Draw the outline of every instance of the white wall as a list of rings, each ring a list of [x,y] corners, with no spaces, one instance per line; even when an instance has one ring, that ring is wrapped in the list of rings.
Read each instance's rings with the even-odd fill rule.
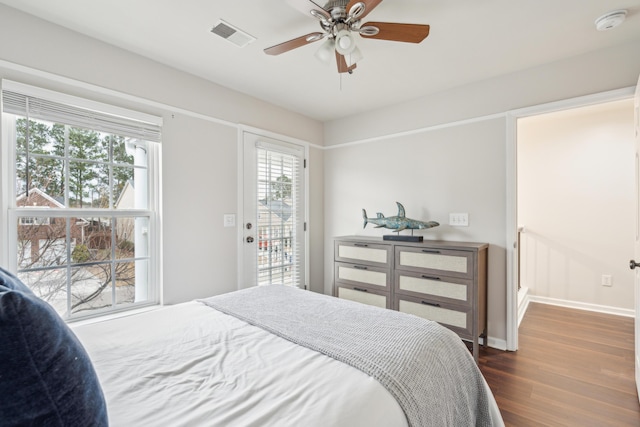
[[[506,229],[515,211],[511,188],[515,188],[515,176],[508,176],[507,169],[515,169],[515,157],[511,159],[510,136],[506,129],[507,113],[512,110],[622,88],[634,86],[640,72],[640,40],[605,50],[598,51],[420,98],[409,102],[325,123],[325,146],[334,147],[325,153],[325,291],[329,291],[332,279],[333,237],[361,232],[362,223],[360,209],[364,207],[373,212],[393,213],[395,200],[404,198],[409,216],[419,219],[435,219],[446,223],[446,212],[470,212],[470,227],[464,230],[434,229],[430,237],[489,242],[491,246],[489,257],[489,343],[501,347],[506,347],[507,324],[506,288],[512,281],[507,279],[507,264],[514,242],[507,240],[509,233],[516,233]]]
[[[628,267],[628,261],[634,250],[635,217],[634,180],[634,142],[633,99],[525,118],[518,120],[518,223],[527,227],[521,244],[521,284],[529,288],[530,295],[624,309],[633,309],[634,291],[633,273]],[[601,275],[613,275],[613,287],[602,287]]]
[[[464,125],[364,144],[360,144],[327,150],[325,154],[325,233],[325,260],[333,259],[332,237],[344,235],[368,235],[381,236],[390,232],[385,229],[376,229],[369,225],[363,230],[362,208],[366,209],[368,216],[375,216],[377,211],[389,216],[397,214],[396,200],[404,205],[408,218],[438,221],[441,225],[432,229],[415,231],[426,239],[489,242],[489,292],[492,297],[489,303],[489,333],[493,336],[505,336],[504,319],[494,314],[505,311],[505,244],[504,227],[506,207],[505,174],[505,118],[498,118]],[[469,214],[469,227],[453,227],[448,225],[449,212],[465,212]],[[327,261],[325,271],[325,292],[331,292],[334,265]]]
[[[640,73],[640,40],[566,59],[534,68],[502,76],[422,97],[409,102],[390,106],[366,113],[341,118],[325,123],[325,146],[379,137],[441,124],[447,124],[462,120],[543,104],[635,85]]]
[[[217,294],[237,289],[236,254],[237,228],[222,228],[224,213],[234,212],[237,201],[237,183],[236,168],[237,162],[236,129],[181,115],[176,115],[165,121],[163,128],[163,192],[164,196],[163,211],[163,242],[164,264],[175,267],[164,269],[164,302],[169,304],[201,297],[213,283]],[[179,140],[178,144],[165,143]]]
[[[115,47],[81,35],[7,7],[0,4],[0,77],[113,104],[161,116],[164,120],[162,151],[164,261],[162,267],[164,279],[163,297],[166,303],[176,303],[236,289],[237,229],[223,227],[223,214],[237,212],[237,127],[241,124],[321,145],[323,141],[323,127],[319,122],[165,66]],[[322,196],[310,198],[310,244],[313,254],[311,284],[313,289],[322,289],[322,243],[323,217]],[[309,161],[311,194],[322,194],[322,154],[312,147]],[[0,248],[0,260],[5,256]]]

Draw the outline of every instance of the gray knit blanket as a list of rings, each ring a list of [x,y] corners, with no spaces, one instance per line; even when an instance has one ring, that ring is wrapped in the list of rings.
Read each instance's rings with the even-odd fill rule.
[[[456,334],[434,322],[391,310],[387,310],[281,285],[271,285],[250,288],[201,300],[205,304],[293,342],[324,354],[358,369],[379,381],[396,399],[404,411],[410,426],[493,426],[487,393],[481,374],[468,350]]]

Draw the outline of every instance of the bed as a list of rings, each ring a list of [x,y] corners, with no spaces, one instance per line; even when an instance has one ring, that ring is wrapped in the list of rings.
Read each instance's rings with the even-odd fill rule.
[[[253,288],[100,322],[74,326],[72,335],[86,352],[97,381],[92,385],[104,394],[104,405],[84,412],[91,414],[106,410],[109,426],[390,426],[503,425],[495,400],[467,349],[455,334],[435,323],[393,311],[379,309],[285,286],[272,285]],[[84,393],[75,408],[92,408],[98,396]],[[64,378],[91,377],[92,372],[81,372]],[[0,416],[10,414],[2,405],[9,406],[10,402],[0,404]],[[107,425],[102,422],[83,422],[82,425]],[[70,400],[68,392],[61,402]]]

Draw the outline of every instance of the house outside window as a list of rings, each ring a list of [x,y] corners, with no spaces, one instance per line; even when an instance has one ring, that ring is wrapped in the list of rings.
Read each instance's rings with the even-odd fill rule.
[[[156,195],[159,183],[154,178],[158,162],[161,119],[12,82],[3,81],[3,139],[14,159],[11,170],[13,203],[9,208],[10,268],[40,297],[51,304],[63,317],[70,320],[154,304],[159,301],[157,244],[158,240],[157,216],[159,209]]]

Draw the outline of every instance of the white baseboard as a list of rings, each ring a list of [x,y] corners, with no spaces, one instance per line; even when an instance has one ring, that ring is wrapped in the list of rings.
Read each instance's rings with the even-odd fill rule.
[[[518,290],[517,301],[517,322],[518,328],[525,314],[529,304],[530,300],[528,291],[530,290],[526,287],[522,287]]]
[[[518,293],[518,327],[522,319],[523,318],[529,303],[528,296],[528,288],[522,286]],[[488,347],[490,347],[504,351],[507,351],[507,343],[505,339],[500,339],[489,336],[487,342]]]
[[[506,351],[507,349],[506,340],[502,339],[492,338],[494,337],[489,336],[487,342],[488,347],[494,348],[499,350]]]
[[[529,302],[535,302],[577,309],[621,316],[630,317],[635,317],[635,310],[631,309],[626,309],[608,306],[572,301],[529,295],[526,297],[527,303],[526,301],[527,307]],[[524,315],[523,311],[522,315]]]

